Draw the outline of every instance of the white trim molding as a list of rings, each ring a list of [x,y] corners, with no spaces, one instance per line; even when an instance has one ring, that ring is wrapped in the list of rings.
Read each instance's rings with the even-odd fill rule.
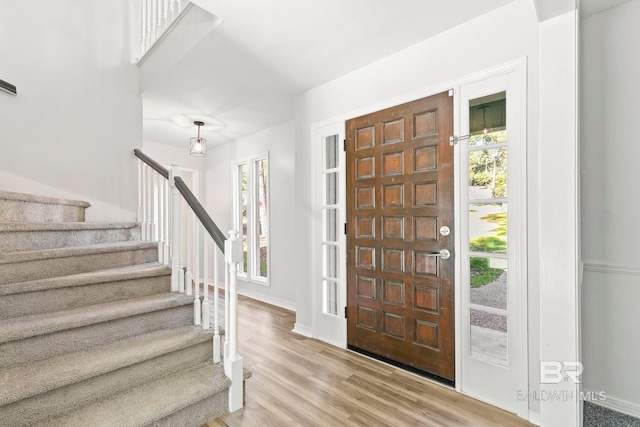
[[[533,410],[529,410],[529,422],[535,425],[539,426],[541,425],[540,414],[539,412]]]
[[[584,271],[588,272],[592,272],[610,274],[627,275],[636,276],[640,276],[640,268],[636,267],[615,265],[603,263],[585,262],[584,267]]]
[[[591,404],[597,405],[610,410],[634,417],[640,418],[640,404],[630,402],[608,395],[605,400],[594,401],[590,401]]]
[[[255,292],[244,289],[238,288],[238,294],[259,301],[275,306],[291,311],[295,312],[295,302],[292,302],[268,296]]]
[[[309,338],[313,338],[313,333],[312,328],[309,327],[295,322],[293,331],[292,332],[306,337]]]

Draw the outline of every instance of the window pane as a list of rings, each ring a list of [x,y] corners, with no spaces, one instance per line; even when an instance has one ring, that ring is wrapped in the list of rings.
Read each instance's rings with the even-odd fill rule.
[[[337,262],[338,256],[338,247],[331,245],[323,245],[323,276],[329,278],[338,278],[338,266]]]
[[[478,146],[506,142],[506,92],[501,92],[495,94],[475,99],[470,101],[469,114],[469,131],[470,137],[469,142],[469,146]]]
[[[325,157],[326,155],[325,169],[333,169],[338,167],[338,135],[334,135],[325,138]]]
[[[506,310],[507,308],[507,259],[502,258],[480,257],[470,257],[470,302],[476,305]]]
[[[256,225],[257,247],[255,275],[261,277],[266,278],[268,275],[268,206],[268,167],[266,159],[262,159],[255,162],[255,180],[257,193],[256,202],[257,200],[256,213]]]
[[[505,147],[498,149],[492,149],[469,151],[469,199],[507,198],[507,151]]]
[[[332,281],[323,280],[323,310],[325,314],[337,315],[338,311],[337,304],[337,283]]]
[[[335,242],[338,240],[337,219],[337,209],[324,209],[324,241]]]
[[[506,253],[507,247],[507,203],[489,203],[487,204],[471,204],[469,207],[469,228],[470,250],[477,252],[500,253]]]
[[[238,190],[239,196],[240,222],[242,242],[243,262],[239,267],[239,271],[243,273],[247,273],[248,247],[248,202],[247,179],[247,164],[242,164],[238,166],[238,182],[239,186]]]
[[[501,366],[508,366],[508,337],[506,327],[506,315],[499,315],[478,310],[470,310],[471,326],[470,325],[471,355],[491,363]]]
[[[338,189],[337,184],[338,172],[330,173],[326,174],[325,195],[325,205],[333,205],[337,204],[338,198]]]

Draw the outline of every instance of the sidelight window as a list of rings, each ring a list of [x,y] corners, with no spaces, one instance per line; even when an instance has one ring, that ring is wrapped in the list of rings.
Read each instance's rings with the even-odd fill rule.
[[[340,276],[339,272],[340,268],[339,260],[342,255],[340,254],[339,229],[340,225],[339,218],[339,178],[340,172],[339,165],[339,135],[332,135],[323,139],[323,166],[322,170],[323,178],[322,235],[322,282],[323,314],[338,315],[338,288]]]

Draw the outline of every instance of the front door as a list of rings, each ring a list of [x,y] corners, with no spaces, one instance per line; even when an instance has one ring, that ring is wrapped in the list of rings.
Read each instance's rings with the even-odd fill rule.
[[[455,377],[454,329],[454,217],[453,149],[448,142],[453,132],[453,98],[445,92],[440,94],[349,120],[346,124],[347,208],[347,342],[349,346],[453,381]],[[442,256],[443,250],[451,254]]]

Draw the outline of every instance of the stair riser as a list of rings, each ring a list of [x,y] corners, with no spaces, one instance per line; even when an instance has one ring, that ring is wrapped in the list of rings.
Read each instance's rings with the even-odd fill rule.
[[[149,277],[111,282],[69,287],[10,295],[0,296],[0,320],[26,315],[52,312],[77,308],[97,304],[151,295],[158,293],[169,292],[171,276],[166,276]]]
[[[49,249],[56,249],[66,247],[74,247],[105,243],[140,240],[140,227],[134,227],[134,228],[75,230],[35,231],[24,231],[4,232],[0,233],[0,250],[3,252],[14,252]]]
[[[107,396],[125,391],[140,384],[166,376],[211,360],[212,354],[212,344],[210,340],[168,354],[92,378],[19,401],[0,408],[0,425],[19,427],[31,425],[59,415],[84,405],[99,401]]]
[[[158,261],[157,248],[146,248],[133,250],[73,256],[61,258],[54,258],[20,262],[0,264],[0,284],[13,283],[88,272]]]
[[[66,205],[49,204],[16,200],[3,200],[0,204],[0,222],[85,222],[85,207],[80,206]]]
[[[168,417],[148,424],[148,426],[159,427],[194,426],[200,426],[228,412],[229,409],[228,390],[224,390],[183,409],[174,413]]]
[[[163,329],[189,325],[193,323],[193,305],[183,305],[161,310],[86,326],[23,339],[0,344],[0,369],[57,356],[68,353],[85,350],[89,348],[114,342],[118,340]]]

